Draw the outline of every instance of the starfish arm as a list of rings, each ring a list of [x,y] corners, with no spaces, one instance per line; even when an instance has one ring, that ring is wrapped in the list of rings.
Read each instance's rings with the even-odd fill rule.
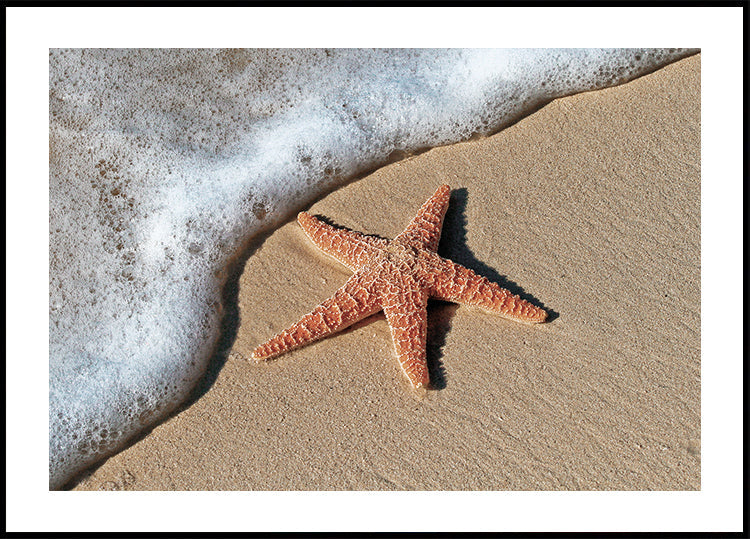
[[[433,196],[423,205],[404,231],[393,240],[417,248],[424,248],[436,252],[438,247],[441,235],[443,220],[448,207],[450,196],[450,186],[442,185],[437,190]]]
[[[336,291],[332,297],[324,301],[294,325],[276,335],[253,351],[252,356],[254,360],[266,360],[293,349],[298,348],[318,340],[333,333],[340,331],[380,310],[379,304],[376,300],[376,296],[369,291],[367,287],[369,279],[362,273],[354,273],[343,286]]]
[[[504,317],[518,321],[533,323],[540,323],[545,321],[548,313],[543,309],[534,305],[467,268],[449,260],[435,256],[432,261],[435,266],[430,281],[431,295],[435,298],[468,305],[477,306],[485,310],[499,314]]]
[[[414,388],[427,387],[429,383],[429,375],[426,359],[427,305],[427,296],[420,288],[406,291],[400,290],[396,293],[388,294],[384,297],[383,309],[389,325],[399,363]]]
[[[354,271],[361,267],[376,253],[388,244],[388,240],[383,239],[342,228],[338,228],[325,223],[305,212],[301,212],[298,216],[298,222],[310,240],[323,251],[336,259]]]

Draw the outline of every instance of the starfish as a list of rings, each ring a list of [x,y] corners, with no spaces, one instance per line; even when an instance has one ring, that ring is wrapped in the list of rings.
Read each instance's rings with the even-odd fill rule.
[[[443,221],[449,203],[450,187],[443,184],[420,209],[403,232],[391,240],[331,226],[304,212],[299,213],[298,222],[310,240],[320,249],[355,272],[334,294],[289,328],[279,333],[253,351],[252,356],[256,361],[265,360],[310,343],[342,330],[367,317],[383,310],[390,329],[400,365],[414,388],[429,387],[429,376],[426,359],[427,303],[429,297],[475,306],[513,320],[529,323],[542,323],[547,317],[547,312],[472,271],[437,254]]]

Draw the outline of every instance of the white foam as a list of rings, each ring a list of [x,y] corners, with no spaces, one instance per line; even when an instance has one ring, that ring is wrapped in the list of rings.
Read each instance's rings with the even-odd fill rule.
[[[554,97],[620,83],[695,51],[675,49],[555,50],[440,50],[95,50],[51,50],[50,63],[50,488],[58,488],[84,467],[119,449],[128,439],[156,422],[181,402],[202,374],[217,342],[222,309],[220,294],[229,261],[253,235],[278,225],[321,193],[341,185],[356,174],[385,162],[394,151],[412,151],[491,133]]]

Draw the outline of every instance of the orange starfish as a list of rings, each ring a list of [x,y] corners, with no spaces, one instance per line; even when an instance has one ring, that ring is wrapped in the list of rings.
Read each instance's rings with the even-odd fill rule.
[[[298,222],[312,242],[319,248],[355,272],[341,288],[298,322],[255,349],[252,354],[253,359],[264,360],[302,346],[344,329],[362,319],[383,310],[390,328],[400,365],[414,388],[428,386],[429,380],[426,358],[427,301],[429,297],[476,306],[520,322],[537,323],[545,321],[548,313],[470,270],[437,254],[443,221],[449,202],[450,187],[443,184],[420,209],[404,231],[391,241],[385,239],[331,226],[304,212],[298,214]]]

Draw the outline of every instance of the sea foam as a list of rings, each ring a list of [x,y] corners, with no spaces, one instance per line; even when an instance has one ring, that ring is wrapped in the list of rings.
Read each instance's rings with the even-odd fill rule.
[[[320,195],[401,154],[493,133],[555,97],[621,83],[696,51],[687,49],[333,50],[76,50],[51,50],[49,59],[50,163],[50,249],[49,322],[50,333],[49,488],[59,488],[82,469],[121,448],[131,438],[157,422],[182,402],[201,376],[216,348],[222,312],[221,292],[229,263],[255,234],[276,227]]]

